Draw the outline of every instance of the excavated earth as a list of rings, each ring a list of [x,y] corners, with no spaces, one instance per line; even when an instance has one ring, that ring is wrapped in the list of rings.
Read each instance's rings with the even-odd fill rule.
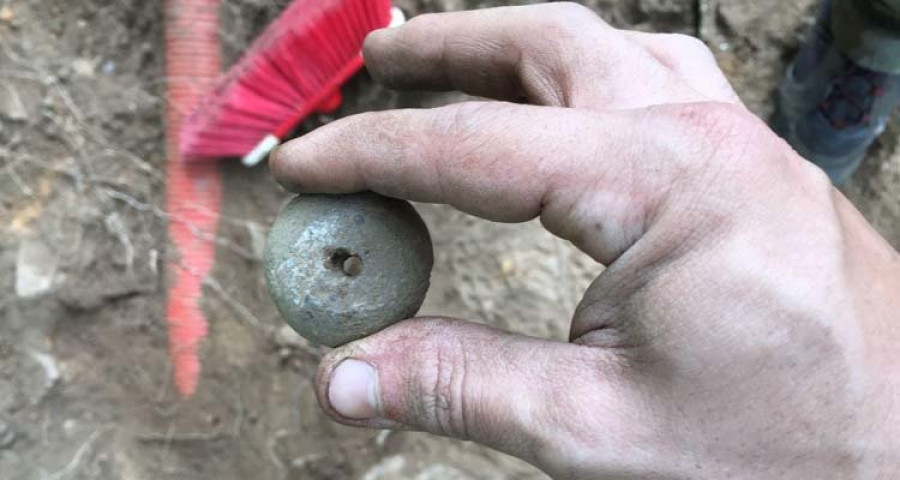
[[[217,262],[205,288],[202,305],[210,320],[210,331],[200,353],[204,371],[195,397],[181,401],[172,385],[164,315],[164,262],[178,260],[165,235],[164,187],[162,2],[131,0],[0,0],[0,273],[0,478],[7,480],[218,479],[545,479],[525,463],[475,445],[416,433],[359,430],[334,424],[318,410],[311,382],[323,349],[303,341],[283,324],[264,287],[262,254],[268,229],[288,195],[271,180],[265,166],[248,170],[235,163],[224,164],[225,205],[217,241]],[[458,316],[533,335],[563,339],[581,292],[601,268],[562,241],[542,231],[539,224],[503,225],[481,221],[442,206],[422,205],[418,207],[434,238],[435,264],[432,285],[421,312]],[[813,0],[591,0],[584,2],[614,25],[638,30],[680,32],[703,37],[748,106],[763,118],[771,113],[772,90],[813,19]],[[846,190],[847,195],[895,247],[900,246],[900,123],[894,122]],[[227,60],[233,61],[287,0],[225,0],[222,39]],[[360,75],[345,88],[346,102],[336,116],[386,108],[435,106],[460,99],[456,94],[396,93]],[[518,2],[463,0],[396,0],[410,15]],[[307,130],[334,118],[318,116],[305,124]]]

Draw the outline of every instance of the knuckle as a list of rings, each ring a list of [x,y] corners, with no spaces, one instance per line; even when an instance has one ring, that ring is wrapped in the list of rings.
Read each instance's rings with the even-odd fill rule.
[[[598,54],[598,44],[614,49],[621,45],[622,37],[620,33],[613,29],[589,8],[579,4],[570,2],[545,4],[534,11],[526,26],[528,34],[523,36],[522,45],[523,54],[519,65],[520,71],[529,73],[539,88],[543,86],[541,94],[546,103],[562,105],[567,103],[565,98],[573,86],[572,76],[584,65],[594,65],[603,70],[602,65],[611,63],[610,58]],[[547,85],[556,85],[555,89],[547,89]]]
[[[704,57],[712,57],[713,55],[707,44],[698,38],[690,35],[676,33],[667,35],[667,42],[676,49],[684,54],[693,55],[700,55]]]
[[[493,163],[486,161],[494,150],[490,144],[496,140],[497,126],[503,123],[500,117],[504,108],[492,103],[476,102],[466,102],[459,105],[447,112],[447,116],[442,120],[446,139],[443,150],[444,155],[454,159],[455,164],[462,168],[467,168],[479,165],[483,169],[488,168]]]
[[[742,138],[746,138],[759,129],[758,123],[752,115],[741,106],[720,102],[701,103],[681,105],[675,111],[676,121],[685,128],[692,137],[705,140],[709,143],[724,145],[743,144]]]
[[[680,144],[690,150],[690,154],[680,155],[678,169],[694,181],[708,184],[708,188],[731,188],[736,181],[744,185],[748,182],[785,174],[789,149],[778,141],[778,137],[760,120],[742,106],[723,102],[683,105],[676,108],[675,119],[681,139]]]
[[[381,125],[384,123],[379,121],[379,118],[384,116],[386,112],[364,111],[348,117],[348,120],[353,123],[352,128],[363,127],[373,125]]]
[[[581,4],[574,2],[567,1],[565,2],[559,2],[551,4],[548,8],[552,9],[559,20],[586,19],[594,19],[599,17],[589,8]]]
[[[804,179],[805,182],[810,185],[810,191],[819,196],[831,197],[834,190],[833,184],[827,173],[813,163],[796,156],[792,156],[793,162],[792,164],[795,168],[799,177]],[[817,199],[822,206],[828,204],[824,201]]]
[[[544,380],[547,386],[541,402],[540,417],[546,420],[545,428],[550,431],[561,432],[568,438],[576,438],[584,444],[599,447],[609,440],[609,435],[618,431],[617,420],[624,417],[625,412],[617,409],[622,407],[627,386],[625,361],[615,349],[583,347],[569,355],[558,357],[560,364],[554,366],[554,375]],[[554,456],[560,454],[558,442],[551,441],[542,443],[540,450],[542,455]],[[601,411],[594,408],[600,398],[605,408]],[[567,395],[558,395],[564,390]],[[597,429],[601,424],[605,428]]]
[[[718,65],[712,51],[702,40],[689,35],[674,33],[657,33],[646,37],[647,45],[651,52],[663,65],[680,73],[685,76],[694,76],[701,75],[697,71],[698,66],[712,67],[718,71]]]
[[[378,112],[364,112],[348,117],[345,121],[347,122],[342,134],[348,136],[360,136],[366,140],[377,141],[378,138],[393,140],[392,145],[401,140],[407,130],[406,122],[402,115],[395,111],[380,111]]]
[[[537,13],[535,26],[537,31],[543,34],[535,38],[556,40],[559,36],[567,38],[577,38],[584,33],[585,24],[606,25],[592,10],[585,6],[574,2],[560,2],[542,5]]]
[[[414,389],[416,391],[413,410],[421,422],[432,431],[439,434],[463,439],[470,438],[465,409],[466,375],[467,367],[464,355],[459,354],[464,347],[456,340],[435,338],[426,358],[421,359],[421,374]]]
[[[425,14],[418,15],[407,21],[404,26],[409,28],[401,28],[401,32],[416,31],[421,31],[425,32],[434,31],[433,29],[440,26],[440,24],[444,21],[440,13],[423,13]]]
[[[345,130],[346,134],[352,136],[371,135],[373,139],[382,138],[391,139],[393,144],[415,139],[415,129],[414,120],[407,111],[399,110],[388,110],[386,111],[376,111],[364,112],[353,116],[354,123],[350,124]]]
[[[755,151],[760,145],[760,122],[742,107],[722,102],[696,103],[672,105],[663,108],[665,113],[657,117],[664,123],[653,126],[669,133],[668,137],[669,147],[680,153],[668,157],[671,174],[680,184],[725,186],[725,179],[736,179],[761,165],[759,152]]]
[[[446,133],[450,133],[455,135],[473,128],[473,124],[480,115],[484,112],[485,104],[474,102],[463,102],[440,108],[435,112],[437,113],[434,117],[434,125],[439,132]]]
[[[453,149],[460,148],[467,148],[466,145],[474,138],[478,137],[496,113],[498,106],[489,102],[465,102],[440,108],[432,118],[431,130],[443,138]]]

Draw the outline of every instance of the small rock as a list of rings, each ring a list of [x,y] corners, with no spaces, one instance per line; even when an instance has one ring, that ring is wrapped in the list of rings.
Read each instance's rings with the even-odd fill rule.
[[[292,468],[299,469],[306,467],[309,464],[313,462],[319,461],[323,456],[322,454],[310,454],[303,457],[297,458],[292,460],[290,464]]]
[[[408,476],[402,474],[407,462],[405,458],[399,455],[395,455],[383,459],[378,463],[373,466],[362,476],[362,480],[399,480],[403,478],[408,478]]]
[[[44,371],[45,377],[45,388],[50,389],[60,380],[61,376],[56,358],[54,356],[34,350],[28,352],[34,360],[41,366]]]
[[[380,431],[376,437],[375,442],[378,447],[384,447],[386,443],[388,438],[393,431],[384,429]]]
[[[297,348],[305,346],[308,344],[295,330],[285,323],[276,331],[273,337],[273,341],[278,348]]]
[[[415,480],[473,480],[473,477],[470,476],[453,467],[442,464],[433,464],[424,469],[416,475]]]
[[[5,21],[11,21],[15,16],[14,12],[13,11],[10,7],[6,6],[2,7],[4,8],[0,8],[0,20]]]
[[[75,311],[86,312],[98,309],[107,302],[126,297],[154,292],[156,288],[155,282],[132,274],[117,276],[108,275],[101,280],[94,280],[87,282],[77,276],[69,275],[70,281],[61,282],[56,298],[66,307]]]
[[[0,117],[4,117],[10,120],[17,121],[27,120],[28,114],[21,97],[16,89],[11,85],[7,83],[0,83]]]
[[[98,60],[94,59],[95,60],[84,58],[77,58],[71,63],[72,70],[76,76],[87,77],[94,77]]]
[[[57,269],[58,259],[52,250],[44,243],[36,239],[23,239],[19,248],[16,265],[15,288],[17,296],[24,298],[34,297],[50,291],[53,287]]]
[[[6,380],[0,377],[0,412],[5,412],[12,411],[21,405],[21,392],[22,388],[19,382],[14,383],[10,380]]]
[[[502,275],[509,277],[513,275],[516,271],[516,266],[515,261],[511,258],[507,257],[503,257],[500,262],[501,271]]]
[[[265,251],[267,236],[267,231],[261,224],[254,222],[247,222],[245,225],[249,234],[251,250],[255,258],[262,259]]]
[[[284,360],[288,359],[291,355],[291,349],[287,347],[280,347],[278,350],[278,355],[279,359]]]
[[[8,423],[0,419],[0,449],[8,449],[14,444],[17,439],[18,435]]]
[[[69,436],[73,434],[78,426],[78,422],[75,420],[70,418],[65,420],[62,425],[64,431],[67,436]]]

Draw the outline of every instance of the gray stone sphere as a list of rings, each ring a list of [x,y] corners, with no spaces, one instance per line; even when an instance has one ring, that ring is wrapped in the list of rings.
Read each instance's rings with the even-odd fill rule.
[[[433,259],[431,239],[423,220],[408,202],[371,193],[301,195],[293,199],[278,216],[270,232],[265,255],[265,273],[268,289],[281,315],[299,334],[314,343],[335,347],[374,333],[398,321],[412,317],[422,304],[429,285]]]

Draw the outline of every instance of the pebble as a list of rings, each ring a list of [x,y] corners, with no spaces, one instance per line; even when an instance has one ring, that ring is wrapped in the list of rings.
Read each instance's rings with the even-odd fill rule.
[[[434,464],[425,468],[414,477],[414,480],[474,480],[472,477],[453,467],[442,464]]]
[[[15,277],[15,290],[18,297],[23,298],[34,297],[49,292],[53,288],[57,270],[57,257],[51,249],[38,239],[26,238],[20,244],[17,257]]]
[[[15,121],[22,121],[28,119],[28,113],[24,104],[17,90],[10,83],[0,83],[0,118],[6,118]]]
[[[17,434],[7,422],[0,420],[0,449],[7,449],[11,447],[15,442],[17,438]]]
[[[306,345],[306,341],[292,328],[289,325],[285,324],[278,328],[273,337],[273,341],[278,348],[298,348]]]
[[[78,58],[72,61],[71,66],[73,73],[77,76],[90,78],[95,76],[95,71],[98,60],[85,58]]]

